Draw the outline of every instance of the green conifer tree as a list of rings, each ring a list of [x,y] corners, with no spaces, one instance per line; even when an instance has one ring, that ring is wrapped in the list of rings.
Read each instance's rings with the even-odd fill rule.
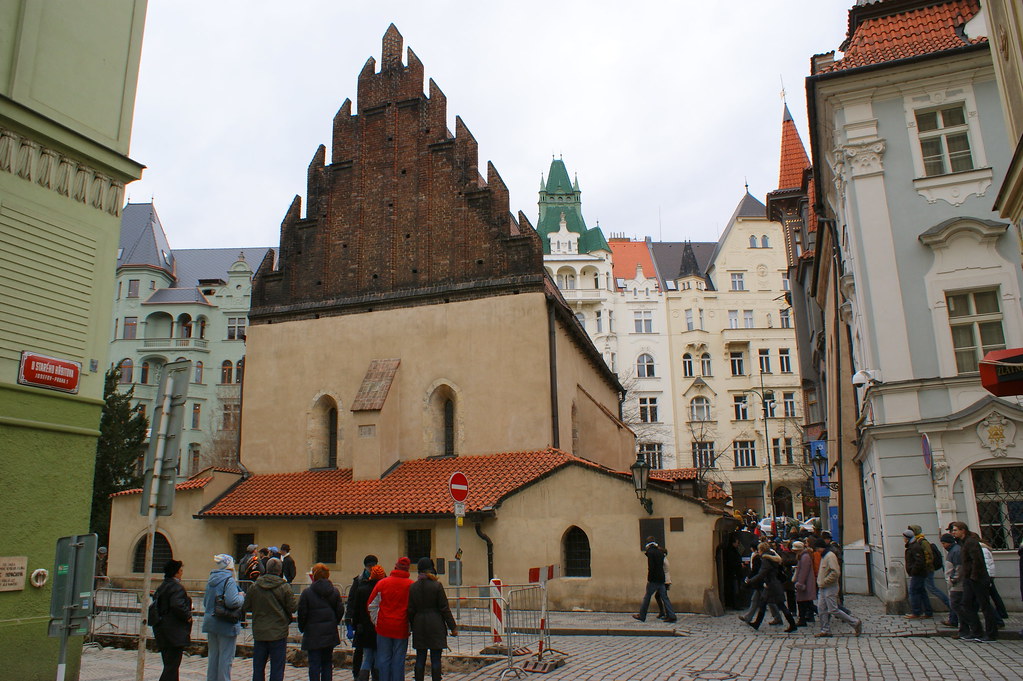
[[[110,493],[141,486],[138,460],[144,454],[148,421],[139,408],[132,406],[134,386],[126,392],[118,392],[121,370],[117,365],[106,372],[104,386],[104,406],[102,412],[95,464],[90,529],[99,535],[100,545],[108,544],[111,502]]]

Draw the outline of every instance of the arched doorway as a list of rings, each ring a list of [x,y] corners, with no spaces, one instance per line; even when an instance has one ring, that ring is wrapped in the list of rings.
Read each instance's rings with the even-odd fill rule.
[[[774,507],[776,516],[781,516],[794,517],[792,492],[787,487],[779,486],[774,491]]]

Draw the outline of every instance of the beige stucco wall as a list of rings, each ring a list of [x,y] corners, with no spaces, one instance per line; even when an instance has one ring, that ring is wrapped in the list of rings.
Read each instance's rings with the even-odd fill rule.
[[[335,400],[339,408],[339,468],[354,467],[356,478],[375,479],[394,462],[427,456],[429,394],[440,384],[452,387],[456,409],[456,453],[474,455],[543,448],[551,444],[547,305],[542,292],[466,301],[249,327],[247,339],[246,376],[242,410],[242,462],[254,473],[297,471],[312,467],[310,416],[318,399],[325,395]],[[571,442],[571,403],[578,383],[617,413],[617,398],[560,330],[558,356],[562,445],[567,451]],[[402,360],[382,411],[352,413],[350,409],[371,360],[395,358]],[[616,463],[627,457],[606,446],[599,453]],[[374,438],[359,438],[359,425],[376,425]],[[610,426],[592,421],[581,426],[603,432]]]
[[[505,500],[495,516],[484,520],[481,528],[494,542],[495,575],[509,585],[526,583],[529,568],[550,564],[563,565],[562,537],[573,524],[586,532],[591,548],[591,578],[560,578],[549,585],[551,607],[556,609],[587,608],[596,610],[635,611],[644,591],[647,565],[641,552],[639,522],[642,518],[663,518],[673,581],[671,593],[676,609],[702,612],[704,590],[715,586],[714,551],[718,542],[713,530],[720,516],[707,514],[699,503],[651,490],[655,515],[648,516],[636,499],[630,480],[570,465]],[[167,536],[176,558],[185,562],[187,579],[203,580],[212,566],[212,554],[232,551],[234,533],[253,532],[259,545],[290,543],[302,583],[314,556],[314,531],[338,530],[338,561],[331,566],[335,583],[346,585],[362,568],[362,558],[369,553],[377,555],[388,568],[405,551],[405,529],[430,529],[434,556],[451,560],[455,550],[455,519],[259,520],[198,520],[191,516],[203,503],[204,492],[190,491],[179,493],[174,516],[161,519],[161,530]],[[138,495],[115,498],[113,506],[110,573],[117,584],[129,584],[132,550],[145,531],[145,519],[138,514]],[[487,545],[476,533],[469,517],[459,532],[463,551],[464,585],[479,585],[487,582]],[[683,532],[668,532],[668,517],[684,518]]]

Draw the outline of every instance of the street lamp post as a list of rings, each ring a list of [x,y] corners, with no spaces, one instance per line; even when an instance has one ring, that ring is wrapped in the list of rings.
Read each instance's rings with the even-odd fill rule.
[[[763,379],[763,373],[761,370],[760,377],[761,387],[760,391],[751,388],[746,390],[746,393],[755,395],[759,397],[762,403],[764,422],[764,432],[769,488],[768,493],[771,515],[771,526],[775,533],[776,515],[775,501],[773,497],[774,493],[772,467],[772,457],[769,434],[769,425],[768,427],[769,416],[768,409],[770,404],[774,402],[773,398],[770,400],[767,399]]]
[[[652,500],[647,497],[649,474],[651,466],[641,455],[637,455],[637,461],[629,467],[633,478],[634,486],[637,497],[647,513],[652,515],[653,509],[653,505]]]

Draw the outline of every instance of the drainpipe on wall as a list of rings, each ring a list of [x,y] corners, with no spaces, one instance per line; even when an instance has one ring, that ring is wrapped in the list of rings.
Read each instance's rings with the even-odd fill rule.
[[[557,377],[556,338],[555,313],[553,301],[548,300],[549,365],[549,370],[552,428],[552,447],[560,449],[560,439],[559,432],[560,428],[558,404]]]
[[[482,531],[482,522],[478,521],[473,524],[478,536],[486,542],[487,548],[487,556],[488,582],[494,578],[493,559],[493,549],[494,545],[492,539]]]

